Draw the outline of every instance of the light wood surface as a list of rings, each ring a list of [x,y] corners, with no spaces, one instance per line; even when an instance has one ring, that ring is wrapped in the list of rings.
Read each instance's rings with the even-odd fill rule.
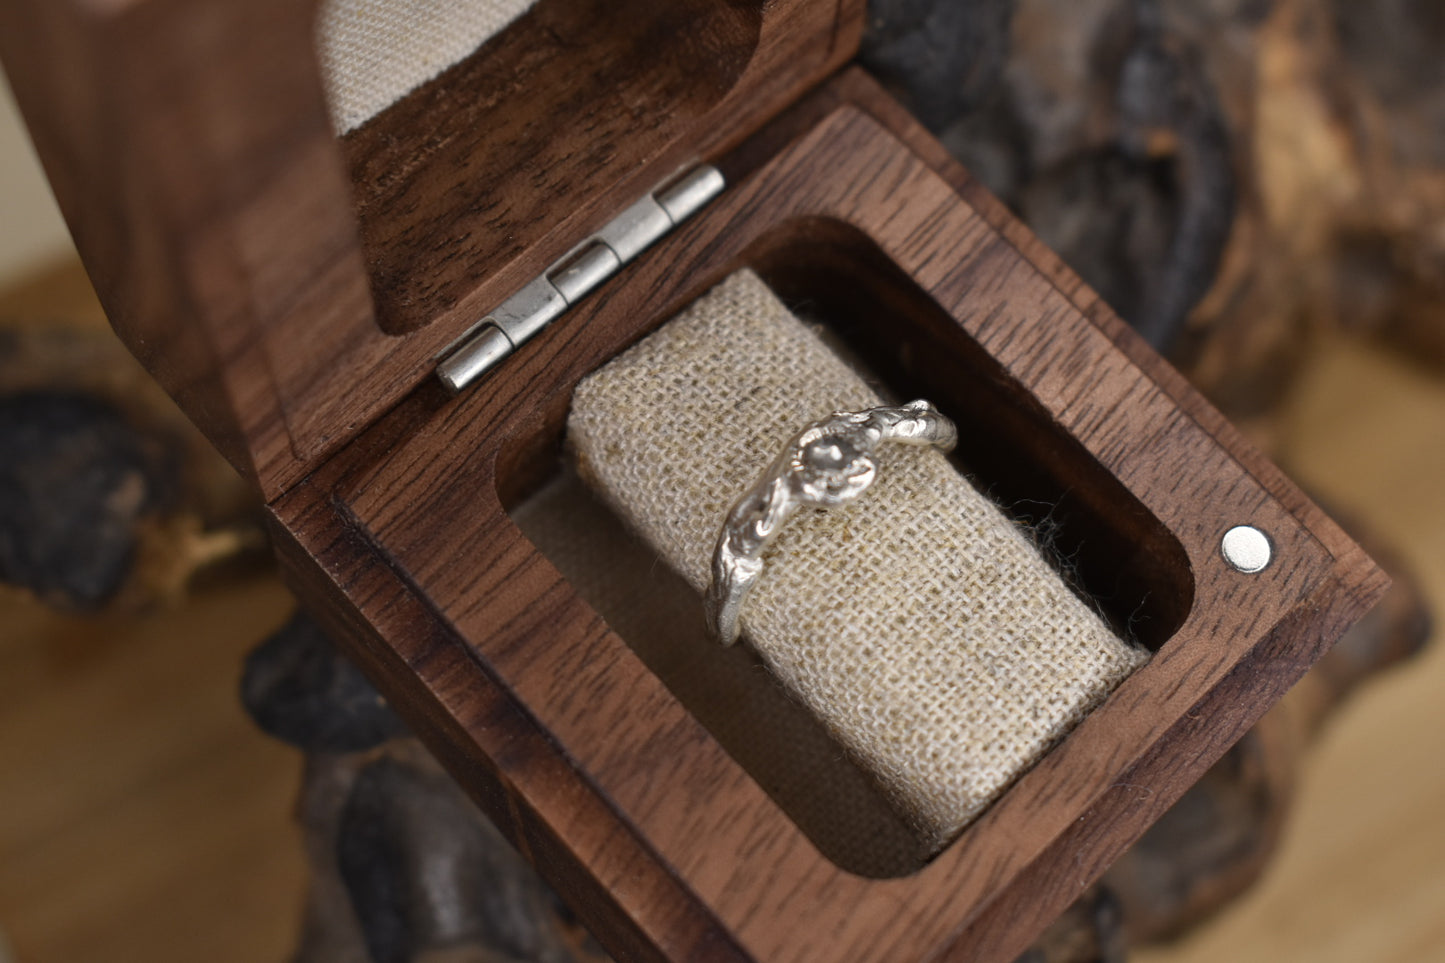
[[[0,593],[0,926],[22,963],[160,963],[164,961],[248,961],[283,958],[299,928],[304,872],[299,833],[290,819],[301,767],[298,753],[261,735],[243,714],[236,696],[243,653],[285,618],[293,601],[273,578],[260,578],[196,596],[185,607],[144,616],[61,617],[12,592]]]

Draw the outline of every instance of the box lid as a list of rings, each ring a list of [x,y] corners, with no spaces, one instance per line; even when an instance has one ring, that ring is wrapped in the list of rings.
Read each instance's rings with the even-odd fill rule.
[[[864,0],[542,0],[474,53],[340,139],[332,133],[315,44],[317,0],[20,0],[0,6],[0,53],[78,247],[116,330],[213,442],[271,500],[429,376],[439,354],[471,325],[635,198],[683,165],[724,151],[853,55],[862,29]]]

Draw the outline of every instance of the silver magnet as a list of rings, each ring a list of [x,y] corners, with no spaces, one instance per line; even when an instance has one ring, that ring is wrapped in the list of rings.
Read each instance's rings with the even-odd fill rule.
[[[1268,536],[1258,529],[1249,525],[1239,525],[1228,530],[1224,535],[1221,542],[1221,552],[1226,562],[1233,568],[1241,573],[1250,574],[1258,573],[1268,567],[1272,559],[1272,546]]]

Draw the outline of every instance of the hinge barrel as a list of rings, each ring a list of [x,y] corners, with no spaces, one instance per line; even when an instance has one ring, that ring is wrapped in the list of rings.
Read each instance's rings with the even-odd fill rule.
[[[535,334],[720,193],[725,185],[721,173],[710,165],[702,165],[662,189],[641,198],[473,326],[460,340],[460,345],[438,363],[437,376],[453,395],[459,392],[501,362]]]

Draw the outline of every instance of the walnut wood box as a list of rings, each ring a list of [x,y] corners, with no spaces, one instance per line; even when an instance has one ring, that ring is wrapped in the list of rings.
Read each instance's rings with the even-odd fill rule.
[[[789,961],[1011,959],[1254,722],[1385,588],[1377,567],[859,70],[846,68],[863,28],[862,0],[545,0],[471,57],[339,141],[330,130],[313,40],[315,0],[12,0],[0,6],[0,53],[78,246],[117,332],[267,500],[287,577],[464,786],[620,959]],[[961,422],[964,464],[1008,498],[1055,504],[1082,580],[1155,651],[1148,662],[933,861],[901,878],[866,878],[831,863],[519,530],[508,512],[557,467],[564,414],[576,382],[741,265],[755,267],[785,297],[809,304],[906,395],[931,398]],[[672,170],[697,159],[718,164],[730,185],[718,199],[532,340],[476,387],[453,399],[432,376],[437,358],[465,329]],[[1235,573],[1219,555],[1221,533],[1244,521],[1269,533],[1276,560],[1259,575]]]

